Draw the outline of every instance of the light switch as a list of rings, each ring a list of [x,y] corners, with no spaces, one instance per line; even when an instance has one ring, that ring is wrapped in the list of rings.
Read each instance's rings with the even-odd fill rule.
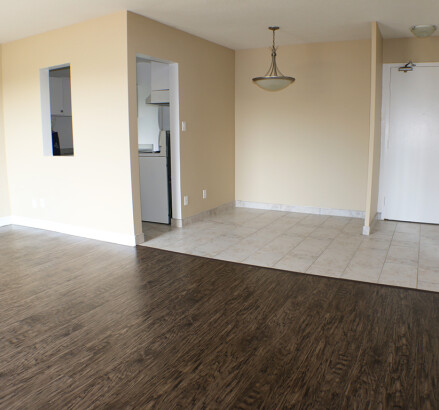
[[[187,128],[186,127],[186,121],[182,121],[181,128],[182,126],[182,132],[185,132]]]

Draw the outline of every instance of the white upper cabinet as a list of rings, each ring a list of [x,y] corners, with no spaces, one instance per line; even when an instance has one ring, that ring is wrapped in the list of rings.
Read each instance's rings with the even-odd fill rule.
[[[155,62],[138,61],[137,64],[138,115],[141,116],[139,109],[145,104],[169,104],[169,65],[167,64]]]
[[[63,93],[62,78],[58,77],[50,77],[50,109],[52,115],[63,115]]]
[[[152,91],[165,90],[169,90],[169,65],[167,64],[159,63],[155,62],[151,62],[151,87]]]
[[[71,116],[71,98],[70,77],[50,77],[50,93],[51,115],[67,116]]]
[[[170,100],[169,90],[152,90],[150,96],[148,100],[148,103],[153,104],[168,104]]]

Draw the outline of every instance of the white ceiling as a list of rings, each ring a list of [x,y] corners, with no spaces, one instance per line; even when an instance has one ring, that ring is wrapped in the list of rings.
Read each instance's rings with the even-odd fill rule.
[[[439,0],[433,0],[37,0],[0,0],[0,43],[14,40],[122,10],[129,10],[225,46],[235,49],[262,47],[270,45],[272,35],[266,28],[270,25],[279,25],[281,29],[277,36],[277,43],[281,45],[301,43],[363,39],[370,38],[370,21],[379,21],[384,38],[410,37],[409,27],[414,24],[439,24]]]

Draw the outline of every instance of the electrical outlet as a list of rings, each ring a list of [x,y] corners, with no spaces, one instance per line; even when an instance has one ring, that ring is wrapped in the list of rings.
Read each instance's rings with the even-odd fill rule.
[[[186,123],[186,121],[182,121],[181,125],[182,131],[183,132],[185,132],[187,128]]]
[[[202,191],[202,198],[205,199],[207,198],[207,191],[208,190],[204,189]]]
[[[189,200],[188,196],[184,196],[184,206],[187,206],[189,202]]]

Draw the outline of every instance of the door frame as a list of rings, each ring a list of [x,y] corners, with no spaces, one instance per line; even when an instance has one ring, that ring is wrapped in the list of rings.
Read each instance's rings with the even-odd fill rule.
[[[136,67],[138,60],[168,64],[169,68],[170,105],[170,138],[171,160],[171,187],[172,209],[172,220],[178,221],[182,219],[181,194],[181,173],[180,150],[180,119],[179,96],[179,64],[169,60],[165,60],[139,53],[136,53]],[[139,180],[139,195],[140,193],[140,178]],[[137,81],[137,73],[136,78]]]
[[[391,73],[391,69],[400,67],[407,62],[403,62],[401,63],[393,63],[383,64],[382,97],[381,126],[381,147],[380,164],[379,187],[378,203],[377,210],[380,215],[380,219],[385,219],[386,215],[385,202],[385,198],[388,191],[389,184],[391,183],[389,176],[388,168],[389,164],[387,154],[388,150],[390,121]],[[415,63],[417,67],[439,67],[439,62],[434,62],[432,63]]]

